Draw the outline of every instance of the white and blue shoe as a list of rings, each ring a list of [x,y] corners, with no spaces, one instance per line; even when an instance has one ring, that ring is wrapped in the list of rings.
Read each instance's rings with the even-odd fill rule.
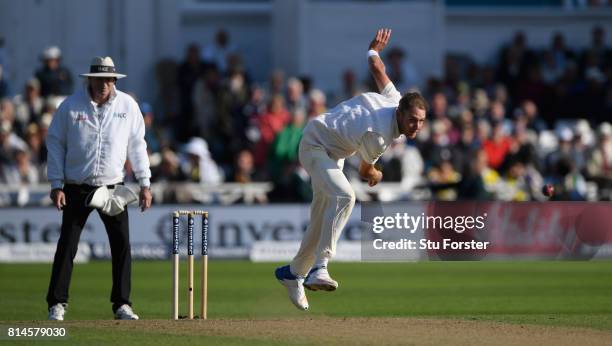
[[[291,301],[298,309],[303,310],[307,310],[309,307],[306,295],[304,289],[304,279],[295,275],[291,273],[289,264],[281,267],[279,267],[275,270],[275,275],[279,282],[287,288],[289,297]]]
[[[332,279],[329,274],[326,266],[319,267],[315,267],[311,269],[304,283],[304,287],[315,292],[320,290],[325,291],[335,291],[338,287],[338,282]]]

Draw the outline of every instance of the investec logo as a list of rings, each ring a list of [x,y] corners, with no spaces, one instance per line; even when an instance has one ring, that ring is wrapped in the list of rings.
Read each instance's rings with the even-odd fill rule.
[[[125,119],[127,117],[127,113],[113,113],[113,117],[116,118]]]

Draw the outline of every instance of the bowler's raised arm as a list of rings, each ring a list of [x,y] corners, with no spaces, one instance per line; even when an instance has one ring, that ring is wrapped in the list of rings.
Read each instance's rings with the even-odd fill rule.
[[[391,82],[385,71],[385,66],[379,54],[386,46],[389,41],[391,34],[391,29],[382,28],[377,31],[375,38],[371,42],[369,46],[368,57],[368,63],[370,71],[376,83],[379,93],[383,90],[387,84]]]

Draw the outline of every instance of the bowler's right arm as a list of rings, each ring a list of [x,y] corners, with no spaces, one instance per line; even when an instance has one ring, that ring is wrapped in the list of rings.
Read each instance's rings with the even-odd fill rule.
[[[375,37],[369,45],[369,50],[378,53],[374,54],[368,51],[368,62],[369,68],[378,88],[379,92],[382,92],[391,81],[389,77],[387,76],[384,63],[378,54],[384,49],[389,41],[391,34],[391,29],[379,29],[377,32]]]

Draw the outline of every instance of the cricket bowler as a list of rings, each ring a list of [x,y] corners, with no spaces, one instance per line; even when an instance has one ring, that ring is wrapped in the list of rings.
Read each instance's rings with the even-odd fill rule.
[[[385,72],[385,66],[379,55],[389,41],[391,34],[391,29],[380,29],[370,44],[367,55],[369,68],[380,93],[367,92],[341,103],[334,108],[310,120],[305,129],[299,148],[299,161],[310,175],[313,192],[309,225],[302,240],[300,248],[290,264],[277,268],[275,272],[276,279],[287,288],[290,300],[298,309],[305,310],[309,307],[304,287],[314,291],[335,291],[339,284],[332,279],[327,269],[328,263],[335,253],[337,242],[355,204],[355,194],[349,182],[343,173],[344,159],[357,153],[361,160],[359,171],[360,176],[368,182],[369,186],[374,186],[382,180],[382,172],[373,165],[397,137],[404,135],[413,140],[424,124],[428,107],[426,100],[418,93],[410,92],[402,96],[395,87]]]

